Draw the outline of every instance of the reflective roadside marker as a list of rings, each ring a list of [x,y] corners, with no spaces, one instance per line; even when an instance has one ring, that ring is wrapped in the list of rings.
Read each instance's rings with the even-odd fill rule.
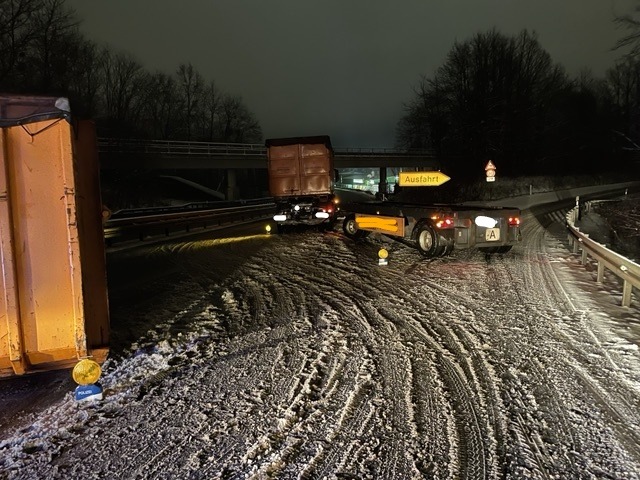
[[[99,384],[95,384],[101,375],[101,368],[99,364],[93,360],[89,359],[83,359],[74,366],[72,373],[73,380],[79,385],[75,390],[75,398],[77,401],[92,400],[102,400],[102,388]]]
[[[388,263],[387,259],[388,257],[388,251],[383,248],[379,250],[378,255],[379,259],[378,261],[378,265],[387,265]]]

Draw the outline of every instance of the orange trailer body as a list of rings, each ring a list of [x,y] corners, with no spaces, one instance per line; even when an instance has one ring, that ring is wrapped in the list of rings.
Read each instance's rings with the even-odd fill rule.
[[[93,122],[72,122],[65,98],[0,95],[0,251],[2,266],[0,281],[0,377],[71,367],[80,359],[88,357],[102,363],[108,354],[109,322],[104,242],[96,135]]]

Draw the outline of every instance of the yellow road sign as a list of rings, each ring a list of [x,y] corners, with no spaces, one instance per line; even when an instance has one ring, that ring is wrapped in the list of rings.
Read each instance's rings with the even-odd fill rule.
[[[438,186],[450,180],[450,177],[441,172],[435,171],[428,171],[426,172],[401,172],[399,175],[399,186]]]

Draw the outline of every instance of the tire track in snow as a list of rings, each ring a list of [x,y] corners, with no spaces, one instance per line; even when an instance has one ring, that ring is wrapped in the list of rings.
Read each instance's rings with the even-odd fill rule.
[[[351,299],[354,295],[352,286],[345,283],[343,288],[340,283],[331,295],[335,296],[342,292],[342,302],[337,302],[333,298],[333,305],[336,310],[342,309],[351,310],[355,301],[356,308],[361,312],[364,319],[364,323],[358,318],[353,320],[364,327],[359,330],[359,334],[367,343],[375,345],[378,366],[377,371],[390,363],[386,359],[388,355],[380,355],[380,351],[384,351],[386,342],[376,341],[376,335],[380,335],[380,331],[394,332],[391,324],[384,325],[384,319],[376,318],[376,313],[364,302],[359,304],[357,299]],[[386,459],[380,473],[383,478],[393,478],[401,472],[407,472],[407,467],[403,451],[398,442],[395,438],[399,436],[392,434],[392,440],[389,448],[389,453],[384,454]],[[392,380],[390,384],[395,386],[391,388],[387,387],[392,392],[405,390],[406,380],[394,379],[397,369],[392,368],[388,369],[391,373],[382,377],[386,381]],[[331,275],[333,267],[333,262],[327,262],[323,264],[322,275]],[[392,397],[386,400],[391,403],[392,412],[398,408],[398,404]],[[391,421],[396,422],[398,418],[407,417],[406,413],[402,415],[391,413]],[[341,266],[345,263],[339,257],[336,263]],[[374,334],[372,329],[380,327]],[[388,448],[385,442],[383,449]],[[319,289],[319,295],[323,289]],[[385,388],[384,384],[379,388]],[[336,273],[340,273],[339,269]]]
[[[443,379],[452,393],[450,401],[453,411],[457,412],[452,420],[457,426],[458,433],[460,473],[461,478],[486,478],[489,469],[484,451],[484,439],[488,437],[483,434],[483,429],[480,425],[478,406],[471,389],[466,386],[468,380],[457,364],[458,359],[455,355],[451,355],[447,347],[452,348],[445,342],[438,341],[438,337],[419,330],[416,326],[408,327],[408,319],[397,318],[390,320],[390,324],[402,329],[406,333],[427,343],[436,353],[438,368]],[[385,301],[389,301],[395,297],[404,298],[402,308],[407,311],[408,305],[405,293],[392,288],[393,281],[384,283],[384,289],[379,290],[381,294],[385,294]],[[385,312],[383,316],[387,316],[391,319],[393,315]],[[467,428],[471,424],[471,429]]]
[[[298,288],[296,286],[296,275],[294,275],[288,279],[285,290],[290,294],[295,295]],[[357,384],[355,387],[352,385],[348,385],[346,389],[342,386],[336,387],[336,380],[332,379],[328,384],[332,385],[333,390],[348,393],[358,389]],[[359,408],[354,408],[351,401],[350,401],[342,407],[343,411],[355,410],[357,414]],[[273,462],[269,465],[263,466],[261,471],[268,470],[273,472],[275,468],[273,464],[278,463],[282,463],[280,458],[277,462]],[[292,405],[297,405],[301,403],[298,398],[300,393],[295,393],[293,398]],[[329,401],[330,395],[323,395],[328,392],[320,391],[318,395],[325,397],[323,401]],[[329,433],[325,434],[329,437],[338,435],[339,428]],[[292,374],[292,378],[299,378],[302,374],[299,372]],[[328,459],[330,456],[323,452],[323,458]],[[354,430],[350,427],[342,426],[343,429]],[[305,421],[309,419],[302,418],[298,420]],[[353,415],[356,419],[361,418],[357,415]],[[309,294],[308,289],[306,289],[305,294]],[[341,455],[345,455],[345,453],[341,451]]]

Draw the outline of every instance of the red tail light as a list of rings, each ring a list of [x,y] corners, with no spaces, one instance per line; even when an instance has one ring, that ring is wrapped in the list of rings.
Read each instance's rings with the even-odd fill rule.
[[[454,226],[454,222],[453,218],[449,217],[443,217],[445,218],[438,219],[436,223],[436,227],[440,229],[444,229],[453,228]]]
[[[332,213],[334,210],[334,206],[330,204],[325,204],[327,205],[319,205],[318,208],[320,211],[328,213]]]
[[[518,217],[509,217],[508,221],[508,225],[511,227],[519,226],[520,224],[520,218]]]

